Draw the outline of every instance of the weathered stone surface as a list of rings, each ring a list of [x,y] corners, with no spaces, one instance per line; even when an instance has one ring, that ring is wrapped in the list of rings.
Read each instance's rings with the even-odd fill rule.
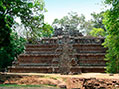
[[[119,88],[119,84],[117,83],[119,83],[119,79],[114,79],[116,80],[110,79],[105,79],[91,78],[68,78],[66,84],[67,84],[67,88],[70,89],[74,89],[72,88],[77,89],[118,89]]]
[[[36,44],[27,44],[26,46],[25,53],[19,55],[18,59],[13,62],[13,66],[8,68],[8,71],[11,72],[28,72],[47,73],[53,73],[72,74],[84,72],[104,72],[105,70],[105,65],[106,61],[104,61],[105,54],[106,50],[101,44],[104,40],[104,38],[96,38],[92,37],[78,36],[68,35],[66,31],[65,33],[62,34],[51,38],[44,38]]]
[[[60,88],[66,89],[67,87],[66,88],[66,83],[63,82],[63,83],[58,84],[57,86]]]

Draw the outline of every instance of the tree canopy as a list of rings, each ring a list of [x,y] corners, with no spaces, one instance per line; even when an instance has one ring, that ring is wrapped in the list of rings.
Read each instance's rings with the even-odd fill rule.
[[[92,19],[89,20],[87,21],[85,20],[83,21],[83,23],[81,23],[81,25],[80,25],[80,29],[83,29],[83,33],[87,35],[91,35],[94,36],[95,33],[95,36],[97,36],[98,38],[99,34],[100,34],[100,31],[99,30],[100,30],[100,27],[101,29],[104,29],[104,34],[106,30],[103,23],[103,19],[104,17],[103,17],[103,14],[105,12],[95,13],[95,12],[91,13]],[[98,33],[99,32],[99,34]],[[95,30],[95,31],[94,30]],[[97,31],[96,31],[97,30]],[[101,33],[102,33],[102,32]],[[91,33],[91,34],[90,33]],[[92,34],[93,33],[93,34]],[[101,36],[102,36],[102,35]]]
[[[103,14],[104,12],[99,13],[95,13],[95,12],[91,14],[92,18],[93,19],[88,20],[87,21],[85,17],[82,13],[80,17],[77,12],[71,12],[69,13],[67,14],[69,15],[62,17],[64,18],[59,19],[55,19],[53,23],[52,24],[52,25],[55,29],[56,27],[59,28],[67,29],[67,25],[68,26],[68,30],[78,30],[84,34],[85,35],[91,35],[90,32],[91,32],[93,28],[100,28],[104,29],[105,32],[105,28],[102,19],[103,21]]]
[[[59,20],[60,19],[55,19],[53,23],[52,22],[53,27],[57,27],[62,28],[66,30],[67,26],[69,27],[69,30],[79,30],[79,25],[82,21],[83,23],[84,18],[85,19],[84,15],[79,16],[76,12],[70,12],[70,14],[69,12],[67,16],[65,16]]]
[[[14,59],[22,52],[23,52],[24,48],[25,40],[23,37],[18,36],[16,32],[17,28],[17,23],[15,19],[18,18],[19,18],[20,22],[24,28],[25,29],[27,30],[27,37],[36,37],[41,36],[42,31],[43,32],[45,26],[45,32],[52,29],[46,29],[46,27],[48,27],[52,28],[48,25],[48,26],[44,23],[44,17],[43,13],[47,11],[44,7],[45,5],[43,0],[0,0],[0,68],[4,68],[11,64]],[[45,34],[47,34],[46,32]]]
[[[21,22],[25,27],[25,28],[29,28],[29,30],[33,32],[33,30],[34,30],[39,27],[40,27],[41,24],[40,23],[44,21],[41,21],[43,17],[42,13],[41,13],[44,9],[44,5],[42,0],[38,1],[40,0],[35,0],[31,2],[30,1],[30,0],[6,0],[8,1],[4,0],[1,0],[0,3],[0,21],[1,19],[0,26],[0,42],[1,46],[5,44],[8,44],[10,41],[10,33],[12,33],[13,25],[15,24],[15,20],[14,19],[18,17],[20,18]],[[30,29],[31,28],[33,29]]]
[[[104,23],[106,27],[107,34],[104,44],[104,46],[108,48],[106,56],[106,60],[108,61],[107,64],[107,72],[114,73],[119,73],[119,0],[105,0],[105,4],[107,4],[111,6],[111,8],[107,10],[104,14]]]
[[[99,28],[94,28],[90,31],[90,35],[96,37],[105,37],[106,33],[104,30],[105,29]]]
[[[93,17],[91,20],[94,28],[101,28],[105,30],[106,32],[106,30],[104,26],[103,21],[104,17],[103,16],[104,12],[97,13],[93,12],[94,13],[91,13],[92,18]]]

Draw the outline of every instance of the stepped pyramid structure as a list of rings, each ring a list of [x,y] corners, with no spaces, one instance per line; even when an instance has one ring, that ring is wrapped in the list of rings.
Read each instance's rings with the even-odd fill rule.
[[[9,72],[14,72],[27,73],[31,72],[40,73],[58,73],[67,74],[71,72],[72,73],[79,73],[84,72],[82,73],[89,72],[102,72],[102,74],[105,70],[105,65],[106,61],[104,61],[105,54],[106,50],[101,44],[104,42],[104,38],[98,37],[97,38],[93,37],[84,36],[76,30],[72,31],[62,31],[62,29],[58,29],[57,31],[56,29],[54,36],[50,38],[42,38],[42,40],[38,41],[37,44],[26,44],[26,48],[24,53],[20,55],[19,56],[17,60],[15,61],[14,62],[12,66],[8,68]]]

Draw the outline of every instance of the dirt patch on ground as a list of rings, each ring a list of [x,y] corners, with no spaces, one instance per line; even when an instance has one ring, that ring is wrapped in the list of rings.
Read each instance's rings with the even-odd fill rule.
[[[47,85],[57,87],[66,88],[66,85],[62,78],[53,77],[49,76],[34,75],[13,75],[7,74],[9,75],[5,74],[1,74],[3,75],[0,75],[0,84],[11,84],[26,85]],[[64,87],[62,87],[62,84],[64,84]]]
[[[74,88],[87,89],[119,89],[119,78],[118,80],[116,79],[112,80],[114,79],[104,79],[90,78],[71,78],[67,79],[67,88],[70,89]]]
[[[57,89],[59,88],[47,87],[0,87],[0,89]]]
[[[49,85],[57,87],[58,88],[71,89],[75,88],[73,89],[119,89],[119,76],[118,74],[112,75],[106,74],[94,73],[90,73],[78,75],[67,75],[51,74],[34,74],[30,73],[26,74],[18,74],[14,73],[16,74],[1,74],[0,77],[0,83],[3,84],[14,84],[25,85],[23,84],[28,85]]]

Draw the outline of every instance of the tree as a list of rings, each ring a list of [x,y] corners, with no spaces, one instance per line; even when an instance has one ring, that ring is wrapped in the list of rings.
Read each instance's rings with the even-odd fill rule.
[[[43,13],[47,11],[44,7],[45,5],[43,0],[32,0],[34,1],[28,0],[6,0],[8,1],[4,0],[1,0],[0,3],[0,10],[1,14],[0,12],[1,16],[0,14],[1,19],[4,19],[0,22],[4,21],[2,22],[6,21],[7,24],[8,22],[7,17],[9,17],[9,20],[11,18],[13,22],[14,23],[9,23],[11,24],[11,28],[15,22],[15,20],[14,19],[19,17],[20,20],[22,25],[26,31],[27,33],[27,37],[39,37],[39,35],[41,35],[36,32],[41,31],[42,27],[44,24],[44,17]],[[2,29],[6,29],[2,26],[5,25],[5,23],[1,23],[0,26]],[[2,33],[5,36],[7,36],[9,35],[4,33],[5,32],[1,33],[3,32],[0,33],[1,35],[2,38]],[[7,37],[4,37],[1,39],[5,39]],[[4,31],[5,31],[6,30],[1,30]],[[7,39],[8,38],[9,38],[8,36]],[[3,43],[2,41],[1,43]]]
[[[25,29],[26,28],[30,33],[30,35],[34,36],[38,36],[37,31],[42,28],[42,27],[44,24],[44,17],[43,12],[45,12],[44,4],[43,0],[32,0],[34,1],[28,0],[0,0],[0,31],[0,62],[0,67],[4,68],[12,63],[12,62],[15,58],[19,54],[23,51],[23,45],[24,43],[23,38],[19,37],[16,33],[15,35],[14,32],[16,29],[13,28],[14,24],[16,24],[15,18],[17,18],[19,17],[21,21],[21,25],[22,23]]]
[[[26,29],[26,34],[27,38],[38,38],[42,36],[42,32],[43,28],[41,28],[45,25],[44,21],[44,17],[43,13],[47,11],[44,7],[45,7],[45,4],[43,0],[36,0],[29,6],[33,8],[29,9],[34,12],[31,13],[31,14],[22,18],[21,18],[24,25],[25,31]],[[49,30],[51,29],[46,29]]]
[[[92,18],[93,19],[87,20],[89,21],[86,20],[84,15],[82,14],[81,16],[77,16],[79,15],[75,12],[71,12],[66,16],[65,16],[59,20],[60,19],[55,19],[52,25],[53,25],[54,28],[58,28],[59,27],[60,28],[67,29],[67,25],[69,27],[68,30],[80,30],[80,32],[81,32],[85,35],[90,35],[90,31],[94,28],[101,28],[105,30],[107,30],[105,28],[102,19],[103,21],[103,13],[105,12],[101,12],[96,14],[95,12],[91,14]]]
[[[92,24],[94,28],[100,28],[104,29],[105,32],[106,30],[104,26],[103,21],[104,17],[103,16],[104,12],[97,13],[93,12],[95,13],[91,13],[91,16],[94,17],[90,20],[92,20]]]
[[[93,28],[90,33],[91,36],[98,37],[105,37],[106,33],[104,30],[105,29],[99,28]]]
[[[48,24],[44,24],[42,28],[42,37],[51,37],[52,36],[54,31],[53,27]]]
[[[68,30],[79,30],[79,26],[81,22],[84,22],[82,21],[86,18],[85,17],[84,15],[78,16],[79,15],[75,12],[70,12],[70,14],[69,12],[67,16],[65,16],[59,20],[60,19],[55,19],[52,24],[54,28],[57,27],[62,28],[66,30],[67,30],[67,25],[69,27]]]
[[[90,35],[90,31],[94,28],[92,24],[92,21],[90,20],[87,21],[86,20],[82,21],[82,23],[80,25],[80,29],[81,29],[83,34],[88,35]]]
[[[12,64],[12,60],[13,62],[16,56],[17,59],[17,56],[23,52],[25,43],[27,41],[23,38],[18,36],[17,33],[13,32],[12,32],[9,39],[10,39],[10,43],[6,46],[1,47],[0,50],[0,71],[4,71],[4,67],[5,69],[6,67],[11,65]]]
[[[102,29],[104,29],[105,32],[106,30],[103,23],[103,19],[104,17],[103,17],[103,14],[105,12],[95,13],[95,12],[91,13],[92,19],[88,20],[87,22],[84,18],[84,21],[82,23],[80,23],[80,29],[82,29],[82,31],[85,35],[92,35],[90,33],[92,31],[93,28],[97,28],[98,31],[95,31],[98,32],[99,30],[98,29],[102,28]],[[96,30],[96,29],[95,29]]]
[[[80,28],[81,29],[83,30],[83,33],[87,35],[91,35],[90,32],[94,29],[92,28],[98,28],[97,29],[98,31],[96,31],[96,29],[95,30],[97,33],[99,30],[98,29],[102,28],[102,30],[103,28],[105,32],[106,30],[103,23],[103,17],[104,19],[103,14],[104,12],[97,13],[93,12],[92,14],[91,12],[92,19],[91,19],[87,21],[85,20],[81,23]]]
[[[104,14],[104,23],[105,25],[107,30],[106,30],[108,35],[106,37],[104,44],[104,46],[108,48],[106,56],[106,60],[109,62],[107,62],[107,66],[106,70],[107,69],[106,71],[112,73],[119,73],[119,0],[105,0],[105,4],[107,4],[111,6],[111,8],[107,10]]]

